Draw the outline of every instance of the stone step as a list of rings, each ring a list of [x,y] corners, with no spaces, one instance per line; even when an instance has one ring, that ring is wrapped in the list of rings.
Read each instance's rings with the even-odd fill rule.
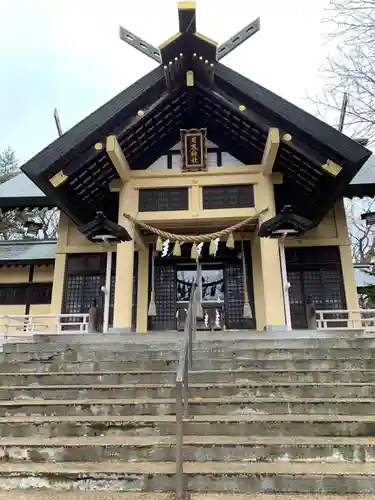
[[[366,415],[375,415],[375,398],[347,398],[343,399],[335,398],[271,398],[202,398],[196,397],[189,400],[189,415],[211,415],[216,413],[220,415],[284,414],[339,415],[355,414]],[[49,416],[107,416],[148,415],[175,415],[175,398],[141,399],[106,399],[45,400],[28,400],[0,401],[0,417],[28,415]]]
[[[198,492],[273,493],[363,493],[375,493],[375,464],[367,463],[332,463],[327,468],[327,464],[285,463],[274,463],[186,462],[184,466],[186,490]],[[104,489],[115,491],[173,491],[175,484],[175,462],[133,462],[71,463],[8,463],[0,463],[0,490],[24,489],[26,483],[29,489],[43,488],[48,489],[78,490],[83,489],[87,490]]]
[[[375,463],[375,438],[352,438],[302,437],[226,436],[184,436],[184,460],[202,462],[210,461],[235,462],[313,462],[340,463],[344,461],[360,463]],[[125,437],[119,441],[118,436],[64,438],[63,443],[60,438],[43,438],[34,436],[27,438],[2,438],[0,444],[0,463],[5,462],[92,462],[114,461],[145,462],[176,461],[176,436]]]
[[[284,398],[293,397],[318,398],[353,398],[357,397],[368,398],[375,398],[375,383],[368,382],[364,384],[358,383],[311,383],[287,382],[283,383],[261,382],[245,382],[241,383],[217,383],[199,384],[193,383],[189,384],[189,393],[191,397],[243,397],[248,398],[255,397],[280,397]],[[0,386],[0,400],[32,399],[36,401],[43,399],[99,399],[103,398],[107,399],[116,398],[120,399],[161,398],[173,398],[176,394],[175,384],[151,384],[89,385],[80,385],[16,386]]]
[[[290,370],[315,371],[326,370],[375,370],[375,359],[364,359],[356,355],[356,357],[344,358],[327,358],[275,360],[255,360],[250,358],[238,357],[214,359],[206,359],[194,360],[193,370],[218,370],[225,371],[238,369],[269,370],[281,371]],[[35,361],[24,361],[0,362],[0,373],[33,373],[66,372],[125,371],[137,371],[141,370],[154,371],[176,371],[178,364],[178,360],[130,360],[125,362],[116,360],[84,361],[65,361],[50,359]]]
[[[148,493],[126,492],[95,491],[77,492],[72,491],[64,492],[60,492],[45,490],[34,491],[30,490],[25,491],[21,490],[17,490],[17,500],[171,500],[171,493],[158,493],[154,492]],[[189,500],[353,500],[353,495],[299,494],[274,494],[270,495],[266,494],[256,494],[252,493],[246,494],[228,494],[206,493],[192,493]],[[14,491],[0,492],[0,500],[14,500]],[[375,495],[359,495],[355,495],[355,500],[375,500]]]
[[[370,437],[375,435],[375,415],[369,415],[279,415],[254,414],[250,415],[194,415],[184,422],[184,435],[190,435],[271,436],[278,436],[291,437],[295,436],[338,437]],[[46,437],[57,437],[61,438],[70,436],[91,437],[123,436],[135,436],[174,435],[176,431],[175,424],[176,418],[172,415],[139,415],[125,416],[50,416],[46,417],[30,416],[0,417],[0,437],[28,437],[36,435]]]
[[[257,348],[212,349],[208,349],[194,350],[194,359],[197,360],[242,358],[246,358],[256,360],[281,360],[339,358],[351,359],[354,358],[375,359],[375,348],[370,347],[366,348],[359,348],[355,350],[348,348],[298,348],[278,349]],[[96,350],[85,349],[80,351],[73,350],[61,351],[44,351],[32,353],[24,352],[19,352],[2,353],[0,359],[2,361],[8,362],[13,361],[19,362],[32,361],[63,361],[67,362],[76,361],[91,361],[96,362],[104,360],[125,361],[138,361],[158,360],[173,361],[179,358],[181,350],[144,350],[135,352],[130,350],[120,351],[104,348],[98,351]]]
[[[255,348],[270,349],[280,348],[285,349],[312,348],[348,348],[355,349],[360,348],[375,347],[375,337],[372,333],[372,337],[363,335],[355,338],[342,338],[338,337],[312,338],[266,339],[262,339],[262,337],[245,339],[227,339],[203,340],[193,341],[194,350],[213,350],[218,349],[231,350]],[[104,340],[100,342],[83,344],[77,343],[11,343],[3,345],[3,353],[9,353],[13,352],[22,353],[35,353],[48,352],[52,353],[60,351],[73,350],[78,352],[85,351],[94,352],[106,351],[119,352],[134,351],[138,352],[147,351],[174,351],[180,349],[182,338],[177,338],[172,341],[157,341],[153,342],[147,339],[142,341],[138,340],[126,342],[119,342],[115,343]]]
[[[133,370],[135,371],[107,371],[67,372],[31,373],[1,373],[0,386],[59,385],[67,384],[72,385],[89,385],[138,384],[160,383],[167,384],[175,383],[176,377],[175,371]],[[189,372],[189,381],[196,383],[232,382],[234,383],[268,381],[277,382],[322,383],[345,382],[359,383],[375,382],[375,370],[312,370],[308,371],[296,370],[252,370],[241,369],[228,371],[220,370],[206,370]]]

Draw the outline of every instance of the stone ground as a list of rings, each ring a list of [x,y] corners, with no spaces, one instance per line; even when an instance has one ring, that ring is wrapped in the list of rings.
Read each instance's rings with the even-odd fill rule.
[[[17,491],[17,500],[171,500],[170,494],[156,493],[137,493],[131,492],[127,493],[111,492],[88,492],[76,493],[70,492],[36,491]],[[344,496],[330,495],[314,495],[309,494],[303,495],[291,495],[241,494],[237,495],[215,494],[192,494],[191,500],[288,500],[353,500],[353,495]],[[15,496],[15,491],[0,492],[0,500],[14,500]],[[355,500],[375,500],[375,495],[355,495]]]

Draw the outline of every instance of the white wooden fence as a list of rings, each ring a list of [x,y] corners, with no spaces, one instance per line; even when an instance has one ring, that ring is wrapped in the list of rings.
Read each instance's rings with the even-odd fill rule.
[[[316,315],[317,329],[322,330],[356,330],[361,329],[369,331],[375,331],[375,309],[360,309],[356,310],[317,310]]]
[[[0,340],[11,342],[12,341],[31,341],[34,334],[42,335],[45,334],[76,333],[78,334],[87,333],[89,329],[89,314],[32,314],[28,315],[0,315]]]

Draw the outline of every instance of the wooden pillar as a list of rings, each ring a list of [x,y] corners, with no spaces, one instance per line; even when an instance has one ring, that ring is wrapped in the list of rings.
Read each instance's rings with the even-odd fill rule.
[[[357,290],[356,286],[355,273],[353,265],[352,256],[351,245],[340,245],[339,249],[340,251],[341,264],[343,277],[344,287],[346,299],[346,306],[348,310],[354,310],[359,309]]]
[[[262,274],[261,263],[260,243],[260,239],[255,232],[251,244],[252,268],[253,279],[254,297],[255,312],[256,322],[256,329],[261,331],[264,329],[265,321],[265,311],[264,306],[265,300]]]
[[[339,247],[345,294],[346,300],[346,306],[348,310],[354,310],[359,309],[357,290],[355,278],[355,273],[353,265],[353,260],[352,256],[351,245],[347,223],[343,199],[336,202],[334,208],[334,212],[337,236],[340,242]]]
[[[118,243],[117,248],[116,279],[115,291],[114,314],[114,327],[130,331],[132,327],[133,280],[134,256],[135,246],[133,241]],[[123,215],[124,211],[133,215],[137,207],[134,190],[130,182],[126,182],[121,187],[119,197],[119,212],[118,223],[126,228],[132,236],[134,233],[134,224],[127,220]]]
[[[261,283],[256,286],[262,286],[262,293],[264,312],[263,317],[257,321],[257,329],[286,329],[286,324],[284,302],[284,296],[281,271],[278,239],[264,238],[259,238],[256,234],[258,240],[254,246],[256,252],[258,248],[257,258],[261,275]],[[255,188],[255,199],[257,210],[268,206],[268,211],[260,217],[260,224],[265,221],[276,215],[276,212],[272,176],[264,175]]]
[[[61,314],[62,310],[63,297],[64,291],[65,278],[66,260],[66,253],[57,253],[55,259],[52,294],[51,307],[50,314]]]
[[[137,318],[136,331],[140,333],[146,333],[148,325],[148,306],[149,262],[149,249],[148,248],[139,250],[138,271],[138,280],[137,303]]]

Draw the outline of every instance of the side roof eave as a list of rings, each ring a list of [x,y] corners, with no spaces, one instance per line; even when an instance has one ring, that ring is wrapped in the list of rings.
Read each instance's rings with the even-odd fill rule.
[[[44,194],[24,173],[21,173],[0,185],[0,209],[9,209],[31,207],[29,208],[38,207],[52,207],[56,204]]]
[[[375,197],[375,154],[372,154],[365,163],[347,187],[345,191],[345,196],[350,198],[355,197]]]

